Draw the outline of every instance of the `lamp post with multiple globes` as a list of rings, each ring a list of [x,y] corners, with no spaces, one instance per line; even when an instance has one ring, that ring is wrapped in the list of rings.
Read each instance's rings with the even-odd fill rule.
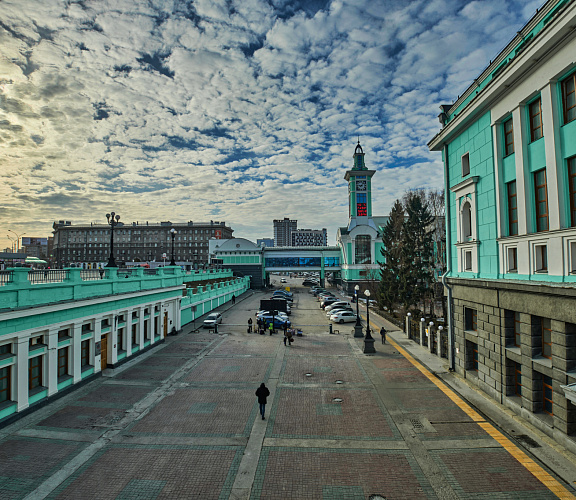
[[[362,330],[362,326],[359,313],[359,297],[358,295],[360,288],[359,284],[354,287],[355,292],[356,308],[356,322],[354,328],[354,337],[356,338],[360,338],[364,336]]]
[[[170,231],[171,236],[172,240],[172,246],[170,266],[174,266],[176,265],[175,260],[174,245],[175,237],[177,232],[173,227]]]
[[[370,292],[369,290],[365,290],[364,295],[365,293],[366,299],[367,319],[366,330],[366,334],[364,338],[364,353],[366,354],[371,353],[375,353],[374,342],[375,342],[370,332],[369,312]]]
[[[114,232],[114,228],[119,224],[120,216],[115,214],[115,212],[112,212],[107,214],[106,215],[108,223],[111,227],[110,240],[110,254],[108,262],[106,267],[118,267],[115,261],[114,256],[114,237],[113,239]]]

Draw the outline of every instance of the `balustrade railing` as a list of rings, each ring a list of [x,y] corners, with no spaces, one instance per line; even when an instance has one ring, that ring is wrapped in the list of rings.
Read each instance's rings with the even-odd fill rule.
[[[97,280],[104,279],[106,275],[106,273],[104,269],[81,269],[80,273],[82,281]]]
[[[38,270],[30,270],[28,273],[28,278],[29,282],[33,284],[48,283],[52,283],[63,282],[67,277],[69,271],[58,269],[43,269]]]
[[[157,270],[155,269],[151,269],[145,268],[144,271],[144,275],[155,275],[157,274]]]
[[[123,277],[127,278],[132,276],[136,274],[136,269],[132,268],[118,268],[117,273],[118,277]]]
[[[7,271],[3,270],[5,271],[0,271],[0,286],[6,285],[12,281],[12,273],[11,271]]]

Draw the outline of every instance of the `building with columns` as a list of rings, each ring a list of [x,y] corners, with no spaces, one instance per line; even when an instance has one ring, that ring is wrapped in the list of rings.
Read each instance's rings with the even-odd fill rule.
[[[447,291],[451,310],[450,337],[452,345],[449,361],[455,370],[484,391],[551,435],[559,432],[572,436],[576,431],[576,301],[576,30],[576,1],[550,0],[536,13],[503,50],[452,105],[441,106],[441,130],[429,143],[430,149],[442,153],[445,168],[447,239]]]

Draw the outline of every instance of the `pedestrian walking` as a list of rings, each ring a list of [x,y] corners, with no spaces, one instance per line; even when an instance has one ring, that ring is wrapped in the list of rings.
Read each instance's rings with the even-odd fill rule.
[[[291,346],[292,341],[293,343],[293,338],[292,331],[290,330],[285,329],[284,332],[284,345],[287,346],[285,345]]]
[[[270,336],[272,336],[274,329],[273,321],[270,321],[269,326],[269,330]]]
[[[253,322],[252,318],[249,318],[248,321],[248,328],[247,332],[250,333],[252,333],[252,328]]]
[[[232,305],[235,305],[236,299],[235,295],[233,295],[232,298]]]
[[[257,396],[260,409],[260,413],[263,421],[265,419],[265,407],[267,403],[267,398],[270,394],[269,390],[264,383],[261,383],[260,387],[256,390],[255,395]]]
[[[382,344],[385,344],[386,342],[386,334],[387,332],[384,326],[383,325],[380,331],[381,336],[382,340]]]

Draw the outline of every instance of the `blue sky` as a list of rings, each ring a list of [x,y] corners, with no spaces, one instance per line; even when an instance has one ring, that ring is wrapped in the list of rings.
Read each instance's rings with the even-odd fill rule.
[[[0,5],[0,185],[1,248],[8,246],[7,229],[41,238],[50,235],[53,221],[63,219],[76,223],[105,222],[106,212],[117,211],[124,221],[225,221],[234,228],[236,237],[273,237],[272,219],[288,217],[298,220],[299,228],[328,228],[329,243],[334,245],[336,228],[346,223],[348,215],[345,171],[352,167],[352,155],[359,135],[367,166],[378,171],[373,180],[374,215],[387,215],[394,200],[408,189],[442,187],[442,168],[439,155],[427,151],[426,143],[439,129],[439,104],[453,102],[534,13],[543,1],[487,0],[469,2],[453,0],[196,0],[1,0]]]

